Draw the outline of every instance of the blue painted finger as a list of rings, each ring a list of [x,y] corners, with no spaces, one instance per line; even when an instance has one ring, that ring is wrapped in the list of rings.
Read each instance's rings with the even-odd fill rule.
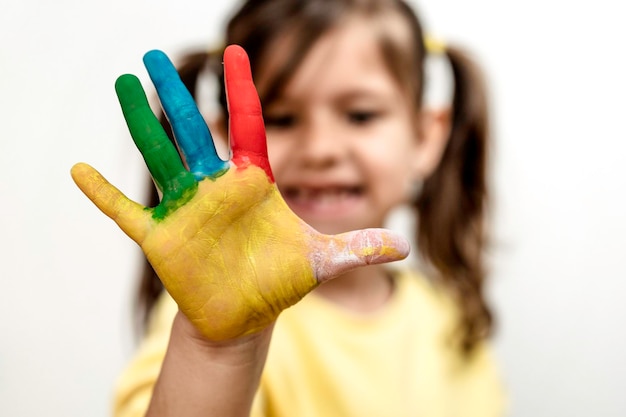
[[[162,51],[154,50],[144,54],[144,64],[156,89],[166,115],[171,125],[176,140],[182,154],[190,170],[198,181],[208,176],[213,177],[221,175],[228,167],[228,162],[221,159],[218,155],[210,132],[191,95],[181,80],[174,66],[166,55]]]

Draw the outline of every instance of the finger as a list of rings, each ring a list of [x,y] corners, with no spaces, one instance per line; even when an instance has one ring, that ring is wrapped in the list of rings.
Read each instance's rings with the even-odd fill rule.
[[[229,123],[230,141],[233,154],[232,160],[239,166],[243,166],[251,162],[263,169],[272,182],[273,178],[268,159],[265,130],[263,121],[260,101],[252,79],[250,64],[246,53],[239,45],[229,45],[224,52],[225,82],[229,113]]]
[[[135,76],[127,74],[119,77],[116,82],[115,88],[129,129],[135,143],[140,151],[153,178],[158,188],[162,191],[163,197],[161,202],[154,212],[155,217],[163,217],[191,198],[197,188],[197,183],[193,175],[183,165],[174,144],[170,141],[158,120],[151,110],[144,91],[139,81]]]
[[[410,246],[407,240],[398,234],[385,229],[367,229],[335,235],[319,235],[314,249],[318,253],[324,253],[324,256],[315,256],[312,260],[317,279],[321,283],[357,267],[368,265],[381,264],[401,260],[407,257],[410,250]]]
[[[82,163],[78,163],[72,167],[71,172],[72,178],[85,195],[106,215],[117,223],[122,230],[132,239],[140,245],[143,241],[147,232],[146,227],[150,215],[143,206],[132,201],[106,180],[102,175],[89,165]]]
[[[144,64],[157,91],[160,100],[173,131],[175,138],[189,168],[198,181],[207,176],[218,176],[228,167],[228,163],[219,158],[211,134],[205,121],[198,109],[193,98],[181,80],[177,71],[167,56],[162,51],[154,50],[144,55]]]

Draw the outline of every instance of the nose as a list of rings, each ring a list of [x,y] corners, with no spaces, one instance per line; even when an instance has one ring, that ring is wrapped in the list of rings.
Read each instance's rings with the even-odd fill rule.
[[[296,148],[294,158],[298,158],[299,162],[305,166],[311,168],[325,168],[339,164],[348,153],[348,149],[347,142],[343,136],[340,128],[331,118],[318,116],[310,119],[303,124],[299,144]]]

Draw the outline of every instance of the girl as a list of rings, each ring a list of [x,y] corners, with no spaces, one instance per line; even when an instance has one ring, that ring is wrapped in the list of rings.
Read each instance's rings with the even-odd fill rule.
[[[227,164],[214,156],[210,139],[169,70],[165,58],[157,53],[146,54],[145,62],[159,95],[187,169],[167,153],[157,128],[146,121],[147,104],[139,104],[136,81],[123,76],[116,85],[130,130],[162,195],[153,210],[141,210],[85,165],[74,167],[73,176],[83,191],[132,238],[140,243],[150,262],[142,286],[142,301],[148,313],[148,328],[136,357],[120,379],[115,404],[116,416],[243,416],[502,416],[503,394],[487,344],[493,320],[483,294],[485,274],[483,260],[486,190],[487,123],[485,95],[478,71],[460,50],[445,49],[454,75],[455,90],[451,111],[434,111],[422,108],[426,49],[420,22],[402,0],[247,0],[227,25],[226,44],[239,44],[248,54],[262,108],[267,136],[267,155],[263,144],[263,127],[243,52],[233,46],[226,50],[222,75],[221,54],[191,53],[179,70],[183,82],[194,93],[201,73],[213,69],[221,81],[223,118],[211,129],[231,141],[232,161]],[[391,210],[407,202],[413,207],[419,223],[415,235],[424,270],[390,270],[381,264],[406,256],[406,246],[396,235],[380,230]]]

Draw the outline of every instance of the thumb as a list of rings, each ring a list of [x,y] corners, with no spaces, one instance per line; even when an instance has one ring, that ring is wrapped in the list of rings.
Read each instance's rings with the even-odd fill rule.
[[[146,232],[146,225],[150,215],[148,211],[144,210],[143,206],[136,203],[127,198],[124,194],[111,184],[97,171],[86,163],[78,163],[72,167],[71,174],[74,181],[81,190],[103,213],[116,222],[121,229],[132,239],[140,245],[145,238]]]
[[[410,249],[408,241],[400,235],[385,229],[366,229],[334,235],[319,235],[315,245],[316,249],[312,255],[312,263],[318,282],[322,283],[350,270],[354,269],[360,266],[379,264],[402,260],[408,256]]]

